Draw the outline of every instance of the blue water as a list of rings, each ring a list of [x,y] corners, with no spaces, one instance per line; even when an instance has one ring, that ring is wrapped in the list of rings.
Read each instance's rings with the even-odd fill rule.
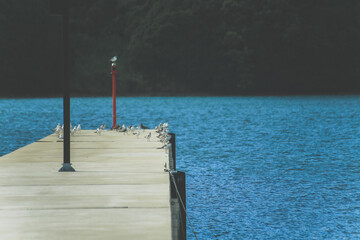
[[[315,96],[311,97],[197,97],[175,98],[117,98],[119,121],[127,125],[143,123],[152,127],[161,122],[169,122],[171,130],[177,134],[177,169],[186,172],[187,182],[187,203],[189,216],[199,239],[360,239],[360,163],[359,159],[360,147],[360,96]],[[0,103],[1,140],[0,155],[3,155],[49,134],[58,122],[62,122],[62,99],[20,99],[12,100],[2,99]],[[76,124],[81,123],[83,128],[95,128],[104,122],[109,126],[112,122],[112,98],[72,98],[71,123]],[[188,223],[188,239],[195,239],[191,229]]]

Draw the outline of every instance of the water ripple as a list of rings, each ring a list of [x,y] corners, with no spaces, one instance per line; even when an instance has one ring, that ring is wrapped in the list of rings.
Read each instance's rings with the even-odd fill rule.
[[[127,125],[142,122],[147,125],[154,126],[161,122],[169,122],[172,130],[177,134],[177,168],[186,172],[187,182],[187,203],[189,215],[200,239],[360,239],[360,163],[357,158],[360,148],[359,128],[360,117],[359,96],[315,97],[220,97],[216,98],[198,97],[174,98],[118,98],[118,109],[119,121]],[[39,99],[13,100],[1,99],[0,104],[0,119],[2,124],[0,156],[51,133],[50,129],[62,120],[62,99]],[[112,119],[111,98],[73,98],[71,114],[73,123],[81,123],[84,128],[96,128],[105,121],[110,126]],[[195,239],[189,228],[188,239]]]

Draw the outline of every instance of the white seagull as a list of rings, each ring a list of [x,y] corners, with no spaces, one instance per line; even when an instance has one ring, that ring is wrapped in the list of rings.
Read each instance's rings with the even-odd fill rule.
[[[146,138],[149,142],[151,137],[151,132],[150,132],[143,138]]]
[[[59,134],[62,130],[61,126],[59,126],[61,125],[57,126],[55,130],[55,134],[58,134],[59,136]]]
[[[133,134],[137,136],[138,139],[140,135],[140,130],[137,130],[137,132]]]
[[[74,128],[70,130],[71,135],[74,136],[75,135],[77,131],[77,127],[75,125]]]
[[[61,128],[61,126],[59,122],[56,127],[53,129],[52,130],[52,131],[56,132],[57,130]]]
[[[102,129],[100,128],[96,128],[98,129],[94,132],[97,133],[99,135],[101,135]]]
[[[114,62],[117,61],[117,56],[115,56],[111,58],[110,61],[110,62]]]

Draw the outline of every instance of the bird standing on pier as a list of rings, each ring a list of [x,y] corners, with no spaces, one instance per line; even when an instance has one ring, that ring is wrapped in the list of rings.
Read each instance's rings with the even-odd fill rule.
[[[112,127],[111,130],[117,130],[121,128],[120,125],[121,124],[116,124],[115,127]]]
[[[137,136],[138,139],[140,135],[140,130],[137,130],[136,133],[134,133],[132,134]]]
[[[62,130],[61,126],[59,125],[58,125],[55,130],[55,133],[59,135],[59,134]]]
[[[118,132],[124,132],[122,133],[126,132],[126,128],[120,127],[119,128],[115,130]]]
[[[75,126],[74,128],[70,130],[71,137],[72,136],[74,136],[77,131],[77,127]]]
[[[132,133],[133,133],[135,129],[135,127],[131,125],[132,126],[129,126],[131,134]]]
[[[100,128],[96,128],[98,129],[94,132],[97,133],[99,135],[101,135],[102,129]]]
[[[146,138],[149,142],[151,137],[151,132],[150,132],[143,138]]]
[[[104,130],[106,125],[104,122],[99,128],[99,129]]]
[[[53,129],[51,130],[54,132],[58,131],[61,127],[60,123],[58,123],[56,127]]]
[[[167,142],[169,143],[167,143],[161,147],[157,148],[158,149],[164,149],[167,154],[171,146],[171,143]]]
[[[144,126],[142,122],[140,125],[141,129],[146,130],[144,129],[149,129],[149,127]]]
[[[172,136],[167,134],[162,137],[160,139],[161,142],[166,143],[170,141],[171,137]]]

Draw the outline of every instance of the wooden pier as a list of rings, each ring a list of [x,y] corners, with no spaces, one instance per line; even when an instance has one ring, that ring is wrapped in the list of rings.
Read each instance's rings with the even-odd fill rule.
[[[163,149],[157,149],[163,145],[154,136],[149,141],[143,137],[150,131],[142,132],[139,137],[112,131],[103,131],[99,136],[92,130],[83,130],[71,138],[71,163],[77,172],[57,172],[62,165],[63,153],[63,143],[53,134],[27,146],[21,148],[0,158],[0,240],[15,239],[39,240],[46,239],[153,239],[186,239],[186,231],[180,225],[185,226],[181,219],[185,219],[179,212],[180,206],[176,198],[168,172],[164,172],[164,163],[171,166],[171,156]],[[153,131],[152,136],[156,135]]]

